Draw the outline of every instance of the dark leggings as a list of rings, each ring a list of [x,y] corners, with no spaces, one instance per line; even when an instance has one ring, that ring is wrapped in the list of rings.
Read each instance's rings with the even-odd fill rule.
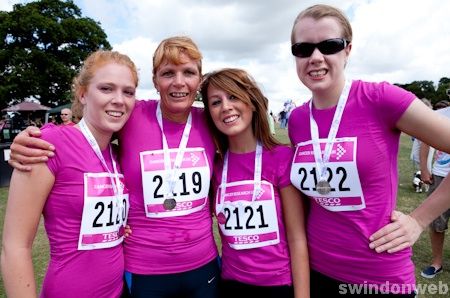
[[[231,280],[221,280],[219,288],[220,290],[219,298],[248,298],[252,297],[261,298],[294,298],[294,291],[293,286],[288,285],[284,286],[259,286],[251,285]]]
[[[218,298],[218,287],[220,275],[218,260],[214,260],[199,268],[185,272],[172,274],[152,275],[144,275],[127,272],[125,273],[127,285],[132,297],[137,298],[213,298]]]
[[[333,279],[316,271],[311,270],[310,274],[311,286],[311,298],[341,298],[345,297],[362,298],[382,297],[383,298],[412,298],[416,297],[416,293],[406,294],[388,294],[376,293],[374,289],[370,289],[367,284],[366,293],[364,293],[364,288],[358,287],[363,285],[355,285]]]

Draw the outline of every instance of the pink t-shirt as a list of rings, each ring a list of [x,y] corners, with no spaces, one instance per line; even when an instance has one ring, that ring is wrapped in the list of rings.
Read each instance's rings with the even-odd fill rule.
[[[111,248],[88,250],[78,250],[78,243],[84,203],[84,173],[102,173],[106,172],[101,163],[86,139],[76,127],[48,125],[46,129],[42,129],[42,138],[56,146],[55,157],[48,160],[47,165],[55,177],[55,183],[48,197],[43,211],[45,227],[50,242],[50,261],[42,288],[41,297],[106,297],[119,297],[122,291],[124,266],[123,249],[121,244]],[[109,149],[102,152],[110,171],[112,167]]]
[[[369,236],[380,228],[389,223],[391,213],[396,207],[397,187],[398,183],[397,160],[400,132],[395,125],[416,96],[411,93],[387,83],[370,83],[354,80],[337,134],[337,138],[347,137],[356,141],[356,166],[366,207],[362,210],[333,212],[326,209],[313,200],[307,224],[307,233],[311,268],[332,278],[351,283],[371,283],[381,285],[387,283],[400,285],[404,284],[411,285],[415,283],[414,266],[411,260],[411,249],[405,249],[397,253],[377,253],[369,248]],[[289,135],[292,145],[311,140],[308,102],[293,111],[289,120]],[[313,114],[318,126],[320,138],[327,138],[336,107],[319,110],[313,108]],[[341,170],[340,179],[344,178]]]
[[[286,233],[283,221],[282,208],[280,194],[280,189],[290,185],[289,174],[293,152],[291,148],[286,146],[278,146],[270,150],[263,149],[262,160],[262,169],[261,180],[269,182],[273,185],[274,196],[279,233],[279,244],[254,248],[237,250],[228,245],[222,233],[222,278],[260,286],[268,286],[291,285],[292,282],[289,251],[286,237]],[[253,180],[255,167],[255,152],[239,154],[229,152],[227,183],[239,181]],[[214,170],[214,180],[213,182],[215,194],[222,178],[223,161],[217,161]],[[252,218],[245,216],[248,224],[255,226],[259,224],[261,214],[254,210]],[[247,229],[246,235],[251,233],[252,229]],[[247,224],[243,221],[242,225]]]
[[[132,234],[125,242],[125,267],[127,271],[138,274],[166,274],[184,272],[198,268],[213,260],[218,255],[212,231],[212,219],[209,202],[199,211],[187,215],[161,218],[154,218],[146,217],[140,159],[140,152],[163,149],[162,134],[156,118],[156,109],[158,101],[150,100],[148,101],[138,101],[129,120],[119,134],[120,148],[120,159],[127,186],[130,192],[130,208],[128,222],[132,229]],[[202,110],[192,107],[192,126],[187,144],[187,148],[205,148],[209,168],[211,170],[215,152],[215,147]],[[169,148],[178,148],[185,125],[163,120],[163,125]],[[202,182],[201,188],[209,188],[209,186]]]

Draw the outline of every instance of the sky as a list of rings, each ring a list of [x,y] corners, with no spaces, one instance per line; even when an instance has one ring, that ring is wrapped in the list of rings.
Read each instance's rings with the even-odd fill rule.
[[[113,49],[129,55],[139,68],[140,83],[137,93],[137,99],[158,98],[152,82],[152,55],[160,41],[170,36],[189,35],[198,45],[203,55],[203,72],[225,67],[236,67],[244,69],[250,73],[269,100],[269,107],[275,114],[280,111],[285,101],[292,100],[298,104],[307,101],[311,96],[306,87],[302,85],[296,74],[294,57],[290,54],[290,35],[294,19],[300,11],[318,2],[309,0],[100,0],[73,0],[81,10],[83,16],[92,18],[99,23],[106,33]],[[342,0],[319,2],[335,6],[346,12],[353,28],[353,46],[346,72],[348,78],[404,84],[422,80],[433,81],[436,85],[441,77],[450,77],[450,0]],[[11,11],[13,4],[31,2],[27,0],[0,0],[0,10]]]

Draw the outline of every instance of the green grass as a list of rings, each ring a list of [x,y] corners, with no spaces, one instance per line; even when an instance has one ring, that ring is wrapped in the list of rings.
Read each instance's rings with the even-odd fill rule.
[[[409,158],[412,142],[408,136],[402,134],[399,156],[399,171],[398,210],[405,212],[409,212],[419,205],[426,195],[415,193],[411,184],[413,169],[412,163]],[[440,281],[450,287],[450,236],[447,231],[444,249],[444,263],[443,265],[446,270],[435,278],[431,280],[423,279],[420,275],[420,270],[429,264],[431,257],[431,251],[428,233],[424,232],[414,247],[414,251],[413,260],[416,266],[417,283],[438,285]],[[41,222],[38,233],[34,242],[33,251],[33,258],[37,282],[39,289],[47,267],[48,257],[48,242]],[[0,188],[0,221],[3,227],[3,221],[8,190],[7,188]],[[289,143],[286,130],[276,128],[276,135],[279,140],[284,143]],[[439,297],[450,297],[450,292],[445,295],[432,295],[428,294],[419,296],[424,298]],[[0,297],[5,297],[3,283],[0,279]],[[216,237],[218,237],[217,230],[215,230]]]

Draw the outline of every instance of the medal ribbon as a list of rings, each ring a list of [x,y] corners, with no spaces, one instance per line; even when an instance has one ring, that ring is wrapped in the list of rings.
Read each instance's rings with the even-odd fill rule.
[[[261,190],[261,183],[262,161],[262,144],[258,140],[256,147],[255,159],[254,182],[254,189],[252,199],[252,203],[259,194]],[[224,200],[226,185],[227,180],[228,164],[228,150],[225,154],[222,174],[221,187],[221,194],[220,196],[221,204],[223,204]]]
[[[176,175],[178,170],[181,166],[182,158],[187,147],[187,143],[189,138],[190,131],[192,126],[192,116],[190,112],[180,141],[173,169],[171,166],[169,148],[166,137],[164,133],[163,126],[162,113],[160,105],[160,102],[158,102],[156,113],[158,123],[161,130],[163,147],[164,161],[164,167],[168,174],[167,175],[169,186],[169,192],[164,195],[166,199],[171,195],[173,195],[176,182]]]
[[[78,124],[82,133],[89,143],[94,152],[98,158],[101,162],[105,170],[115,178],[113,180],[111,177],[111,182],[116,199],[116,205],[122,204],[123,192],[123,188],[121,185],[117,168],[117,165],[113,156],[112,151],[111,144],[109,144],[109,149],[112,163],[113,167],[113,174],[109,169],[105,160],[102,154],[99,146],[97,142],[85,121],[83,117]]]
[[[311,136],[314,153],[318,175],[319,181],[325,181],[326,164],[328,163],[331,154],[332,146],[335,140],[342,116],[345,107],[352,82],[351,80],[346,80],[345,84],[337,104],[336,110],[334,114],[331,127],[328,135],[325,147],[323,157],[322,157],[320,144],[319,139],[319,135],[317,123],[314,119],[312,112],[312,98],[309,103],[310,117],[310,126]]]

